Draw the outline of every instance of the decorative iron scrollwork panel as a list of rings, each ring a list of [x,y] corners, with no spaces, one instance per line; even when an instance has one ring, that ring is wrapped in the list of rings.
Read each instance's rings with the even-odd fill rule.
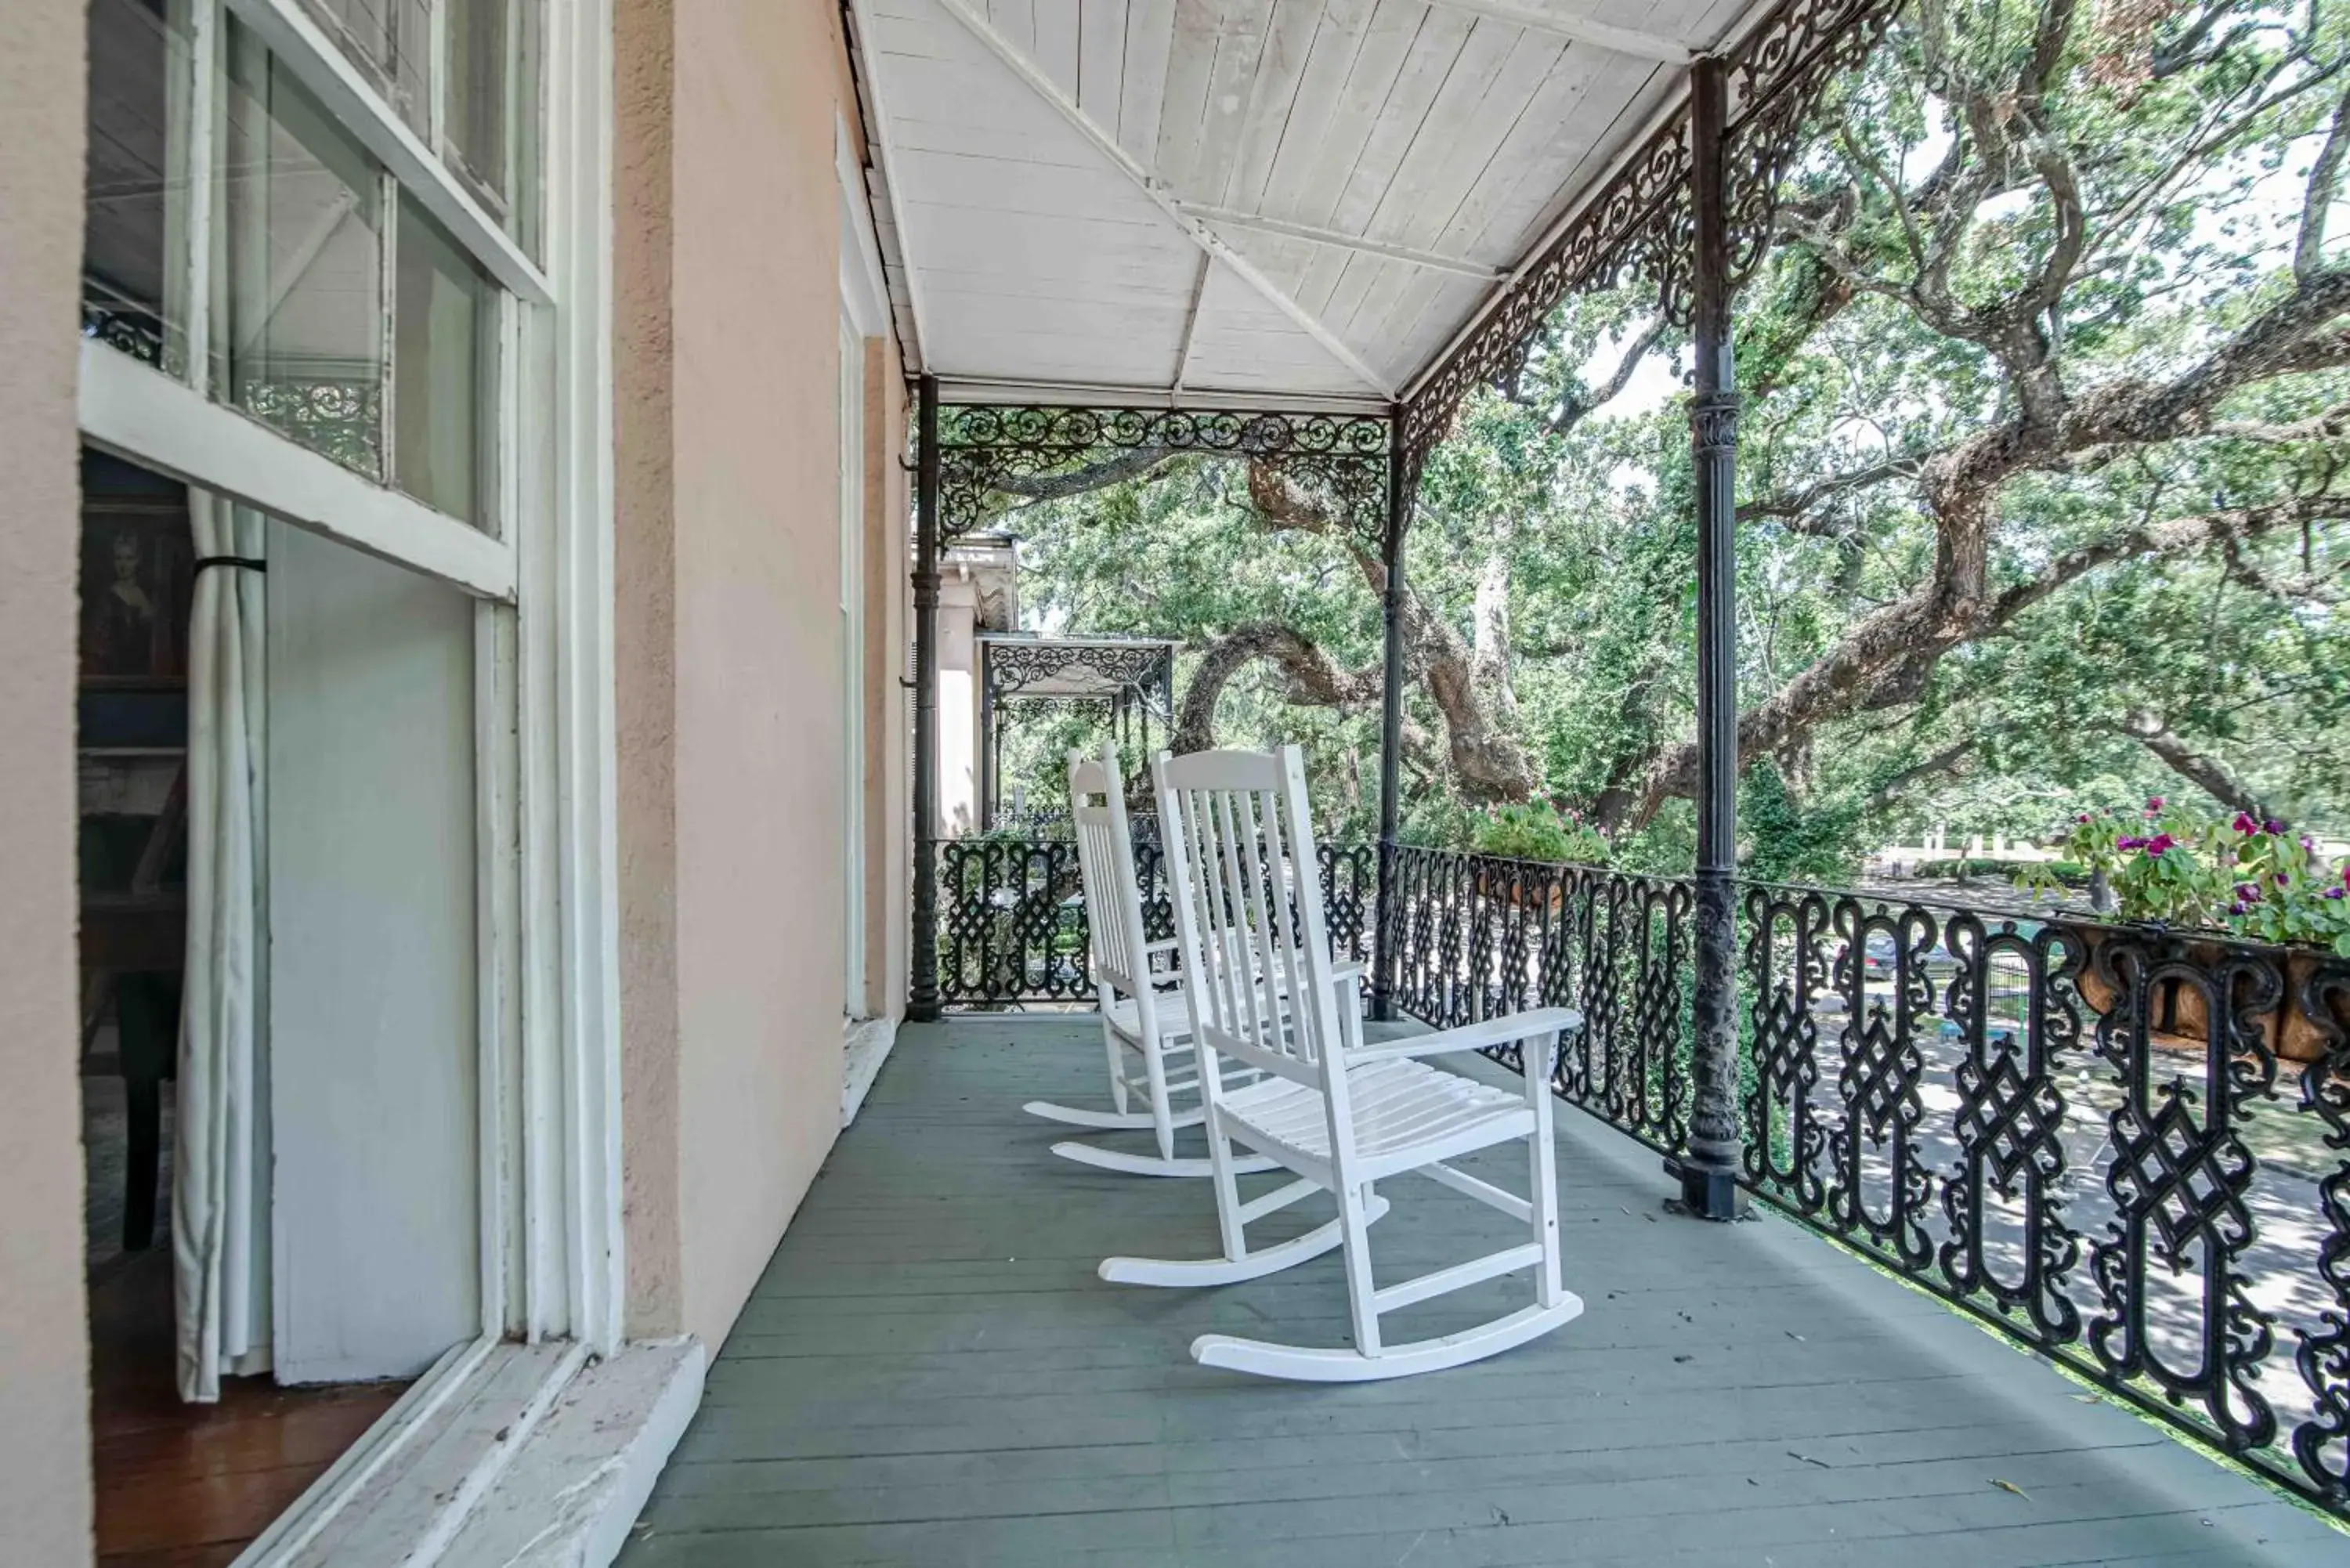
[[[1329,496],[1354,533],[1375,545],[1384,535],[1387,518],[1387,470],[1391,433],[1385,419],[1350,415],[1273,413],[1228,410],[972,405],[942,410],[940,438],[941,535],[948,540],[983,527],[1024,483],[1067,476],[1121,453],[1191,453],[1261,462]]]
[[[1751,1190],[2130,1401],[2206,1438],[2340,1512],[2350,1507],[2350,960],[2207,936],[1818,889],[1745,884],[1739,1010],[1745,1023],[1744,1181]],[[1686,1106],[1689,888],[1675,881],[1404,848],[1396,867],[1399,1001],[1433,1026],[1548,1001],[1576,1005],[1586,1023],[1563,1054],[1557,1092],[1622,1130],[1669,1149],[1687,1135],[1671,1108]]]
[[[1691,894],[1683,883],[1600,870],[1405,846],[1397,851],[1396,999],[1404,1011],[1437,1027],[1451,1027],[1542,1005],[1572,1005],[1585,1017],[1582,1030],[1564,1043],[1554,1085],[1558,1091],[1661,1148],[1677,1149],[1686,1143],[1690,1098],[1687,1021]],[[1513,1069],[1520,1064],[1513,1046],[1489,1053]]]
[[[996,833],[941,843],[938,909],[939,986],[942,1006],[956,1011],[1053,1004],[1091,1004],[1097,1000],[1089,961],[1089,933],[1074,839]],[[1376,854],[1367,845],[1317,846],[1321,884],[1333,950],[1340,961],[1369,961],[1376,884]],[[1157,942],[1174,937],[1174,919],[1156,817],[1135,819],[1135,865],[1142,889],[1145,939]]]
[[[1794,0],[1777,9],[1741,44],[1728,64],[1731,114],[1725,130],[1725,208],[1731,240],[1730,275],[1734,282],[1747,277],[1769,249],[1781,185],[1807,149],[1817,144],[1817,111],[1836,78],[1861,66],[1882,39],[1899,0]]]
[[[2249,1198],[2258,1164],[2242,1134],[2251,1102],[2273,1089],[2278,1062],[2258,1018],[2276,1010],[2285,989],[2274,961],[2241,950],[2224,950],[2201,962],[2180,939],[2107,937],[2096,942],[2089,962],[2098,982],[2123,1001],[2098,1019],[2095,1048],[2119,1076],[2124,1095],[2109,1116],[2112,1157],[2104,1180],[2115,1210],[2105,1237],[2091,1245],[2091,1270],[2105,1311],[2089,1325],[2088,1342],[2111,1376],[2151,1382],[2174,1407],[2193,1401],[2221,1444],[2234,1453],[2266,1445],[2276,1434],[2275,1410],[2256,1384],[2259,1368],[2274,1345],[2274,1322],[2252,1303],[2250,1279],[2238,1267],[2255,1231]],[[2158,1064],[2152,1036],[2183,990],[2200,1002],[2208,1036],[2200,1074],[2174,1074]],[[2156,1324],[2150,1282],[2158,1263],[2175,1279],[2192,1273],[2191,1303],[2165,1292],[2166,1317],[2188,1305],[2194,1322],[2184,1329]]]
[[[1606,291],[1635,279],[1653,290],[1665,319],[1685,327],[1689,321],[1694,251],[1694,220],[1690,184],[1690,154],[1685,114],[1662,125],[1536,259],[1514,277],[1467,338],[1456,346],[1404,410],[1399,439],[1408,487],[1415,483],[1430,452],[1444,438],[1459,408],[1476,386],[1507,383],[1518,375],[1547,315],[1569,294]]]

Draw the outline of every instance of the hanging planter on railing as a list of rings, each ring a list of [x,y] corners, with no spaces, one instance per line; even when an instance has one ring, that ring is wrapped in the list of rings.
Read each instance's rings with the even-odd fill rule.
[[[2156,795],[2136,815],[2108,811],[2078,815],[2062,844],[2065,857],[2104,878],[2118,901],[2120,919],[2176,936],[2180,958],[2149,980],[2145,1016],[2154,1044],[2170,1050],[2199,1050],[2209,1039],[2216,996],[2211,977],[2226,971],[2221,939],[2198,933],[2218,928],[2233,937],[2274,945],[2286,995],[2308,1002],[2278,1009],[2265,1043],[2277,1056],[2300,1064],[2323,1061],[2330,1043],[2314,986],[2328,957],[2350,957],[2350,861],[2336,866],[2319,854],[2311,836],[2293,835],[2282,820],[2257,821],[2244,812],[2224,824],[2194,815]],[[2105,951],[2105,929],[2085,925],[2081,931],[2093,954],[2077,978],[2081,999],[2102,1016],[2125,1001],[2096,955]],[[2046,871],[2033,868],[2018,880],[2034,893],[2058,892]]]

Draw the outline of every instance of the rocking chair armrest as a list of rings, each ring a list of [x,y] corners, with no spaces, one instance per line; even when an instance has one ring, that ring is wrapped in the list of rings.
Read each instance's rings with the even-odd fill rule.
[[[1349,1065],[1484,1049],[1524,1042],[1543,1034],[1556,1037],[1580,1030],[1584,1022],[1581,1012],[1566,1007],[1546,1007],[1423,1035],[1350,1049],[1346,1055]]]
[[[1144,955],[1156,955],[1159,953],[1174,951],[1180,944],[1178,938],[1170,938],[1159,941],[1147,942],[1140,948]]]

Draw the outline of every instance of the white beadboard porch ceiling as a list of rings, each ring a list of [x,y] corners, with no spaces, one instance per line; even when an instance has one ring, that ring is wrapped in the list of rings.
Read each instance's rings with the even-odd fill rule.
[[[1689,57],[1719,47],[1762,0],[849,0],[868,103],[876,203],[900,335],[920,364],[962,400],[1091,392],[1144,401],[1383,404],[1401,395],[1677,96]]]

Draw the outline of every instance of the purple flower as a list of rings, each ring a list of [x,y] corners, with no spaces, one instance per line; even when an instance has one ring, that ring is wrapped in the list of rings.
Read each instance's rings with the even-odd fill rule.
[[[2235,816],[2231,825],[2233,830],[2241,835],[2250,836],[2257,830],[2255,823],[2247,813],[2240,811]]]
[[[2276,872],[2273,877],[2274,884],[2282,889],[2289,885],[2288,874],[2283,872]]]
[[[2089,814],[2083,813],[2076,815],[2076,822],[2082,824],[2088,824],[2091,820]]]
[[[2143,847],[2148,841],[2146,837],[2136,836],[2125,836],[2118,838],[2116,845],[2116,849],[2126,851]]]
[[[2236,885],[2235,895],[2240,906],[2246,903],[2257,902],[2262,896],[2257,884],[2246,882]]]
[[[2286,824],[2280,819],[2271,818],[2262,824],[2262,830],[2272,836],[2282,836],[2286,831]]]
[[[2327,898],[2338,900],[2344,898],[2347,890],[2344,888],[2338,887],[2327,890],[2323,896]]]
[[[2159,856],[2174,846],[2177,841],[2171,836],[2165,832],[2146,842],[2145,847],[2147,855]]]
[[[2157,795],[2148,797],[2146,805],[2146,811],[2149,815],[2159,812],[2164,808],[2165,803],[2164,797]]]
[[[2241,901],[2230,905],[2229,911],[2230,915],[2241,917],[2248,912],[2247,905]]]

